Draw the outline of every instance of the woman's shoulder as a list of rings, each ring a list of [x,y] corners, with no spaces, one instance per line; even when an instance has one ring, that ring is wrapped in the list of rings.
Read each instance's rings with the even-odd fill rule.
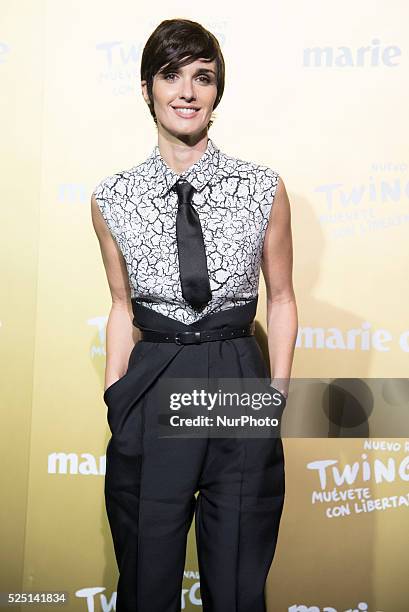
[[[241,173],[243,177],[252,177],[257,181],[271,181],[275,184],[278,182],[279,172],[269,165],[259,163],[253,160],[222,153],[222,162],[221,166],[222,170],[225,169],[226,174],[234,172]]]
[[[103,193],[108,196],[111,192],[113,193],[120,194],[123,190],[133,175],[134,173],[138,171],[138,166],[133,166],[132,168],[121,170],[105,176],[97,183],[94,189],[93,194],[98,194]]]

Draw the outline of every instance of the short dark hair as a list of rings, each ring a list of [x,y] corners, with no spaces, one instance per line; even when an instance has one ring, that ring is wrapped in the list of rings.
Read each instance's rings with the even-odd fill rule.
[[[141,60],[141,80],[147,80],[147,90],[150,102],[148,107],[156,125],[157,121],[154,109],[153,96],[152,92],[154,75],[159,72],[162,67],[167,63],[166,71],[175,70],[196,60],[202,58],[209,61],[216,60],[217,84],[217,96],[212,110],[217,107],[223,95],[225,79],[225,68],[224,59],[218,41],[214,35],[197,22],[185,19],[173,19],[162,21],[151,34],[144,47]],[[210,120],[207,127],[209,128],[214,121]]]

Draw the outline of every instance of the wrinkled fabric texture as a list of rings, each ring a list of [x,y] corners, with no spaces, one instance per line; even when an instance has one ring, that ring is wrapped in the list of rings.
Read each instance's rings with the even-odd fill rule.
[[[157,383],[161,377],[180,378],[269,377],[268,369],[256,337],[252,336],[182,346],[172,343],[138,342],[131,353],[126,374],[103,393],[111,435],[106,455],[105,500],[119,571],[116,611],[121,612],[179,612],[188,533],[194,516],[200,580],[200,594],[204,612],[266,612],[264,587],[276,546],[285,493],[284,455],[281,438],[159,438],[156,429],[161,404]],[[248,304],[206,316],[196,323],[186,325],[133,302],[135,325],[142,329],[156,329],[162,331],[206,330],[245,325],[253,321],[258,303],[256,299]]]

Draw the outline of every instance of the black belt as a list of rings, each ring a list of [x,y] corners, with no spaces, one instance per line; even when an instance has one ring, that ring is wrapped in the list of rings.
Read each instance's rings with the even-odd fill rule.
[[[140,340],[154,342],[174,342],[179,345],[192,344],[199,344],[203,342],[222,340],[254,335],[255,323],[253,322],[241,328],[226,328],[218,330],[211,330],[172,332],[163,332],[155,330],[145,329],[141,330],[142,336]]]

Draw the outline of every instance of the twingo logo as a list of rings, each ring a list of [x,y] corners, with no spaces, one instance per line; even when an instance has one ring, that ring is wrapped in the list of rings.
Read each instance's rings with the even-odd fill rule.
[[[113,612],[116,608],[117,592],[112,592],[109,598],[104,593],[106,587],[88,587],[77,590],[75,594],[76,597],[85,600],[87,610],[91,612],[100,608],[103,612]],[[195,581],[190,588],[183,588],[181,595],[181,610],[186,610],[186,603],[195,606],[202,606],[202,601],[198,594],[200,589],[199,574],[197,571],[191,571],[185,570],[184,575],[184,579],[193,579]]]
[[[199,595],[200,589],[200,579],[199,572],[194,570],[184,570],[184,580],[192,580],[194,581],[189,588],[182,588],[181,599],[181,610],[186,610],[186,604],[188,603],[192,606],[202,606],[202,601]]]
[[[120,41],[116,40],[102,41],[96,44],[96,49],[102,56],[108,70],[117,69],[121,67],[127,67],[131,64],[131,70],[132,80],[135,76],[135,69],[139,64],[143,49],[147,39],[147,37],[141,40],[135,41]],[[210,26],[217,37],[221,47],[225,42],[225,31],[227,22],[217,22],[216,30],[211,24]],[[156,27],[156,23],[151,26]]]
[[[320,47],[310,47],[304,48],[303,55],[303,66],[308,67],[334,67],[338,68],[359,67],[372,67],[377,66],[394,67],[398,66],[398,62],[393,60],[397,57],[401,56],[402,52],[398,46],[394,45],[385,46],[382,50],[380,40],[376,38],[371,41],[371,45],[367,46],[359,47],[356,50],[346,46],[330,47],[332,46]]]
[[[310,462],[306,464],[307,469],[315,471],[318,474],[321,490],[324,491],[333,486],[337,487],[347,485],[354,485],[360,479],[364,482],[375,482],[377,485],[384,482],[391,483],[395,482],[398,478],[404,482],[409,482],[409,454],[404,457],[398,464],[394,457],[389,457],[384,461],[376,457],[369,463],[367,453],[362,453],[360,459],[351,463],[344,463],[342,470],[335,464],[339,464],[338,459],[325,459]]]
[[[409,182],[407,178],[408,163],[382,163],[372,162],[368,177],[362,177],[351,184],[344,181],[329,180],[317,185],[314,190],[320,195],[317,204],[321,210],[318,217],[320,225],[331,237],[336,239],[378,233],[395,232],[401,228],[406,227],[409,222],[407,211],[409,196]]]
[[[95,46],[101,60],[101,69],[98,75],[100,83],[112,84],[112,93],[115,95],[140,95],[140,85],[135,77],[135,75],[140,64],[143,48],[146,43],[149,33],[157,26],[157,22],[152,22],[147,25],[147,32],[143,39],[131,41],[111,40],[99,41]],[[206,27],[215,34],[222,48],[226,41],[226,37],[227,21],[210,21],[206,22]]]
[[[77,598],[85,600],[86,608],[89,612],[93,612],[100,609],[104,612],[112,612],[116,610],[116,606],[117,592],[113,592],[108,600],[106,595],[104,593],[106,587],[86,587],[76,591],[75,595]],[[96,605],[100,603],[100,608]]]
[[[323,195],[318,205],[326,211],[320,215],[320,221],[337,220],[336,214],[344,214],[343,220],[353,217],[352,212],[357,217],[363,218],[364,206],[370,206],[374,208],[368,210],[381,210],[391,214],[391,204],[395,207],[400,203],[406,209],[409,197],[409,182],[407,178],[407,164],[396,164],[391,177],[384,175],[379,165],[373,162],[370,175],[351,185],[333,181],[323,183],[315,187],[314,191]],[[377,177],[374,172],[378,172]],[[396,176],[397,172],[401,175]]]
[[[106,455],[103,455],[98,458],[89,453],[83,453],[79,455],[75,453],[53,452],[48,455],[48,473],[53,474],[90,475],[94,476],[99,475],[105,475],[106,469]]]
[[[368,604],[365,602],[358,603],[356,608],[349,608],[345,610],[340,610],[334,607],[330,606],[326,606],[322,608],[314,605],[310,606],[299,604],[288,607],[288,612],[369,612]],[[381,611],[375,611],[378,612],[383,612]]]

